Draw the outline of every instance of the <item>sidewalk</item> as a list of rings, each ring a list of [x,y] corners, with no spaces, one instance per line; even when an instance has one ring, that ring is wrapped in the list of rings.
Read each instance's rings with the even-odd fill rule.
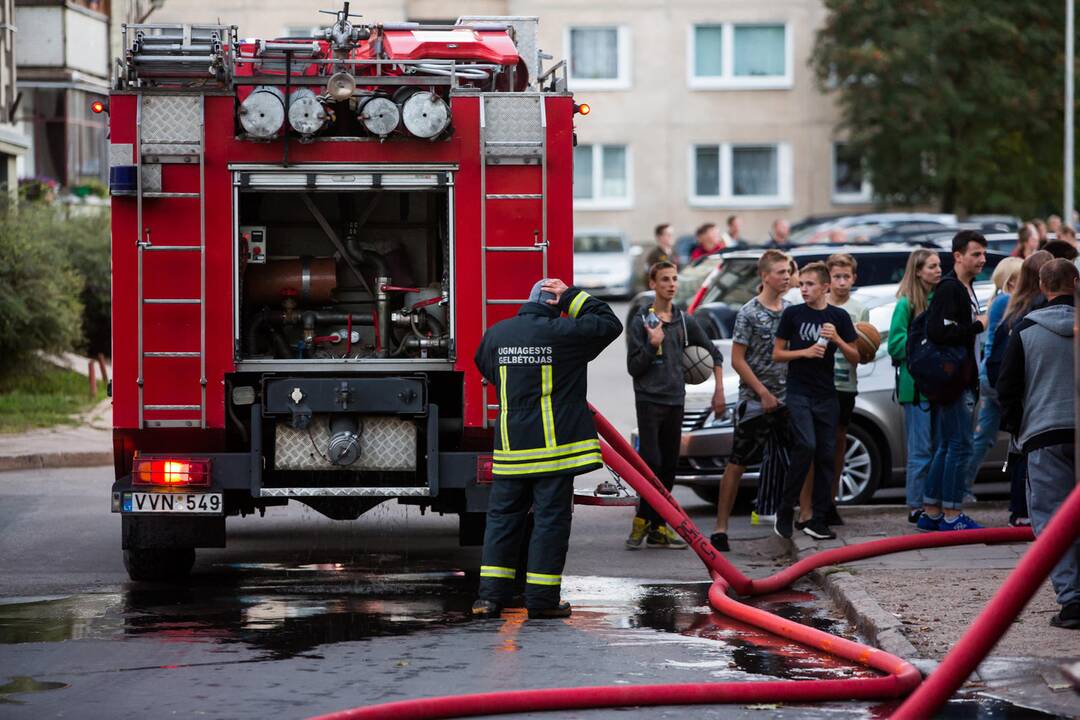
[[[912,551],[852,562],[840,567],[827,567],[813,573],[812,578],[833,597],[848,617],[876,646],[913,662],[928,673],[955,644],[1030,546],[1029,543],[1004,545],[977,545]],[[1047,580],[968,683],[969,689],[1023,706],[1070,717],[1080,716],[1080,696],[1060,669],[1063,665],[1080,661],[1080,632],[1050,627],[1049,619],[1058,609],[1052,589]],[[800,532],[794,535],[791,556],[796,560],[823,549],[915,532],[902,506],[842,508],[845,525],[835,528],[839,537],[835,541],[817,542]],[[986,526],[1005,526],[1009,514],[1004,503],[980,503],[969,513]]]
[[[13,434],[0,434],[0,471],[64,467],[83,467],[109,465],[113,464],[111,421],[112,401],[107,399],[87,413],[80,424],[75,426],[62,426]]]

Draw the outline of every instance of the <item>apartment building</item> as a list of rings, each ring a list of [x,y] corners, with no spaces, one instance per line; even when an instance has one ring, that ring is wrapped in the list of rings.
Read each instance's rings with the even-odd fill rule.
[[[16,106],[15,25],[13,0],[0,0],[0,195],[14,198],[17,188],[17,159],[25,153],[30,144],[29,140],[10,119]]]
[[[369,21],[451,22],[459,15],[534,15],[540,17],[540,46],[557,59],[568,58],[570,87],[593,111],[577,122],[579,143],[575,155],[575,226],[580,234],[614,234],[638,242],[648,241],[654,224],[671,221],[680,235],[707,221],[722,223],[731,214],[740,215],[747,239],[765,240],[772,219],[863,210],[870,206],[871,190],[836,133],[838,114],[834,101],[818,89],[808,62],[816,32],[826,17],[821,0],[468,0],[452,3],[433,0],[376,0],[351,6]],[[190,22],[217,19],[239,26],[241,36],[306,35],[325,18],[316,11],[333,9],[327,0],[221,0],[213,5],[211,17],[203,0],[170,0],[155,16],[156,21]]]

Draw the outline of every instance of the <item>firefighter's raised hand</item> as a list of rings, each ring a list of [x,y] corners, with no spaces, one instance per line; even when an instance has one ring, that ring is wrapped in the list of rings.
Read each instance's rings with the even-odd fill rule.
[[[541,290],[545,292],[549,292],[555,295],[555,299],[546,301],[551,305],[558,305],[561,299],[562,294],[569,288],[561,279],[555,278],[549,278],[544,280]]]

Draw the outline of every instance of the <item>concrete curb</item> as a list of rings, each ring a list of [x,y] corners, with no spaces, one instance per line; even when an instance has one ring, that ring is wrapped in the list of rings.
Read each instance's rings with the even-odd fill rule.
[[[66,468],[108,466],[113,464],[113,451],[87,451],[79,452],[39,453],[10,456],[0,456],[0,472],[52,468]]]
[[[858,578],[850,572],[832,567],[813,570],[809,575],[810,579],[825,591],[856,629],[868,639],[871,644],[888,653],[912,662],[920,659],[918,651],[904,635],[902,622],[893,615],[885,611],[867,592]],[[797,561],[804,552],[821,549],[821,545],[807,538],[803,543],[803,538],[797,536],[789,542],[789,551],[792,559]]]

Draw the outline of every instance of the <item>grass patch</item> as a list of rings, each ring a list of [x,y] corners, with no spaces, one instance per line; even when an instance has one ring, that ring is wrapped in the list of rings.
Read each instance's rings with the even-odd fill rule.
[[[0,433],[17,433],[36,428],[51,427],[57,425],[75,425],[79,422],[74,415],[88,410],[106,397],[105,384],[99,380],[97,398],[89,398],[89,387],[87,377],[69,370],[58,368],[41,361],[36,367],[19,370],[0,378]]]

